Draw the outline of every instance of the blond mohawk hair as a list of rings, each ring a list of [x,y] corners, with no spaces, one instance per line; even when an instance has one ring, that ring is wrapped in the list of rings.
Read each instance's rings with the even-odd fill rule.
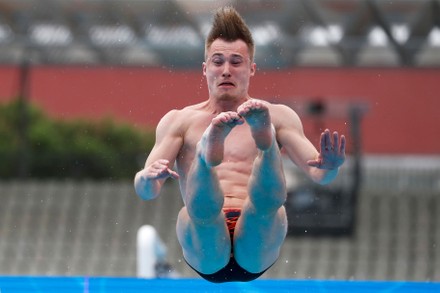
[[[255,47],[252,35],[248,27],[243,19],[237,11],[233,7],[227,6],[218,9],[215,14],[213,22],[212,27],[207,37],[205,45],[205,59],[207,58],[206,54],[211,45],[215,40],[219,38],[226,41],[231,42],[238,40],[242,40],[247,44],[251,60],[253,60]]]

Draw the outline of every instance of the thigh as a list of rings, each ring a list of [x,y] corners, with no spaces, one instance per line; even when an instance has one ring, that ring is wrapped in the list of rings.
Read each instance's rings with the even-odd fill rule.
[[[179,214],[176,227],[177,236],[183,251],[184,258],[190,266],[201,273],[208,274],[214,273],[226,266],[229,261],[231,252],[231,242],[228,230],[225,221],[224,214],[220,213],[218,218],[208,224],[197,223],[189,217],[186,207],[183,207]]]
[[[243,208],[242,213],[238,221],[234,235],[234,256],[240,266],[252,273],[258,273],[265,270],[275,263],[279,256],[282,244],[283,244],[287,233],[287,218],[284,206],[281,206],[275,213],[267,215],[258,214],[251,204],[245,204]]]

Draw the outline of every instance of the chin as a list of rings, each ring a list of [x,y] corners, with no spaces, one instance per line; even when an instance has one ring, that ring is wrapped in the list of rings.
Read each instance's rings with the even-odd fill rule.
[[[228,93],[225,93],[218,96],[219,101],[220,100],[233,100],[237,98],[235,95],[232,95]]]

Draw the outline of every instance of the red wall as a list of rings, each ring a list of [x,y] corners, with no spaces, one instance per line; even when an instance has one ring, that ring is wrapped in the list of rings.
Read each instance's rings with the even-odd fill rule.
[[[339,105],[343,102],[366,102],[370,107],[362,122],[362,144],[364,152],[372,154],[440,154],[440,69],[335,69],[299,68],[274,71],[258,71],[251,83],[250,93],[253,97],[288,103],[294,106],[296,101],[304,101],[311,98],[320,97],[331,105]],[[63,118],[81,117],[96,118],[111,115],[139,126],[154,125],[168,110],[204,100],[207,96],[206,84],[200,70],[171,70],[158,68],[58,67],[35,67],[31,69],[30,99],[56,117]],[[5,101],[18,94],[19,69],[15,67],[0,67],[0,101]],[[335,119],[330,117],[324,120],[324,126],[340,130],[350,136],[348,128],[350,121],[347,117]],[[312,119],[302,116],[306,132],[313,142],[317,141],[318,133]]]

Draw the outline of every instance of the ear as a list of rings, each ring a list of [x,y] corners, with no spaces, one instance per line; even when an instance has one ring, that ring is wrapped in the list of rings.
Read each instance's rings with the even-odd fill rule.
[[[254,76],[256,72],[256,63],[252,63],[251,66],[251,70],[250,68],[251,74],[251,76]]]
[[[202,64],[202,68],[203,76],[206,76],[206,62],[203,62]]]

